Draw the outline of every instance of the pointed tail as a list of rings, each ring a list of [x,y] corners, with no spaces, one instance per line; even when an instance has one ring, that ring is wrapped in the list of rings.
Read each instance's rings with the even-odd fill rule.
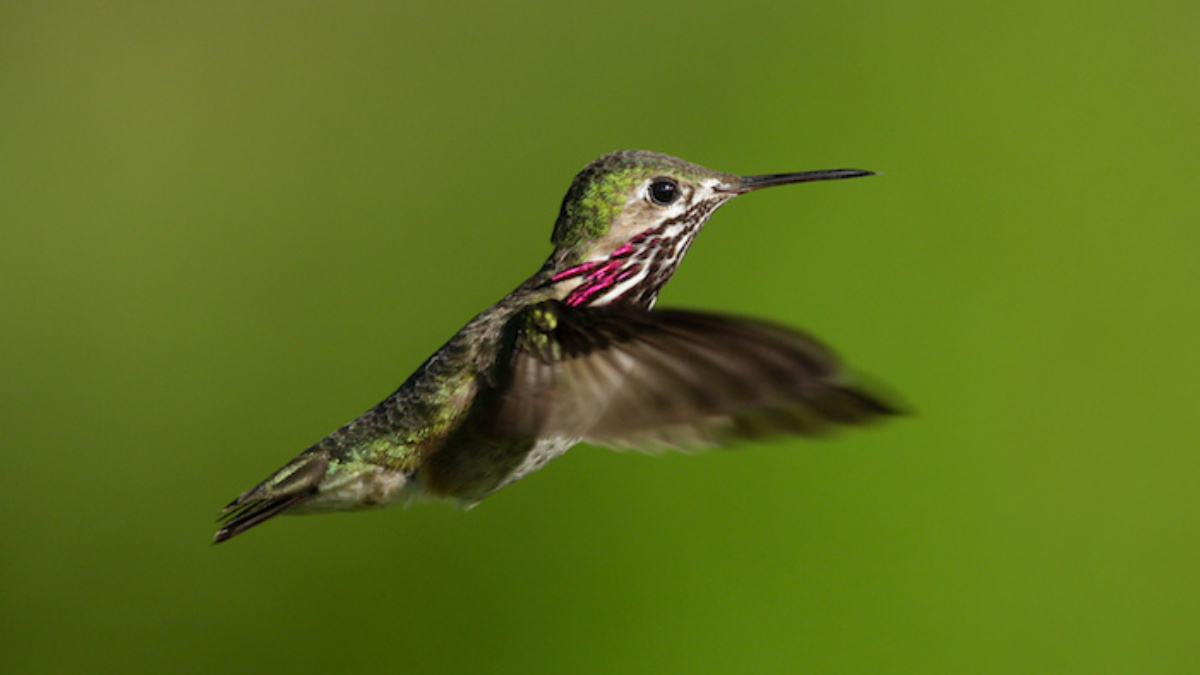
[[[327,453],[310,451],[302,454],[259,485],[244,493],[224,508],[217,522],[221,525],[214,537],[214,544],[225,541],[308,499],[318,492],[319,486],[325,475],[329,463]]]

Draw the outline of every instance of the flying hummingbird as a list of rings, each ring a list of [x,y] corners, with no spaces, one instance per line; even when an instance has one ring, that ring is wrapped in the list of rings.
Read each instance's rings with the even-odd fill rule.
[[[385,400],[311,447],[224,508],[215,541],[222,542],[280,513],[309,513],[384,507],[420,497],[441,498],[469,506],[536,470],[579,442],[648,449],[659,447],[691,448],[781,432],[809,436],[900,412],[897,407],[853,377],[827,348],[802,333],[765,321],[702,312],[653,309],[658,293],[675,271],[696,235],[719,206],[742,194],[770,186],[873,175],[868,171],[846,169],[745,176],[722,173],[660,153],[631,149],[600,156],[575,177],[563,201],[552,235],[553,251],[541,269],[504,298],[472,319]]]

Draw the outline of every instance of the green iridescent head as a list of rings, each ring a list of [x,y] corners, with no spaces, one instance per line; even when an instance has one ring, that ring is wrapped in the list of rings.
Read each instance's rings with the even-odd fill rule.
[[[743,176],[720,172],[667,155],[645,150],[622,150],[605,155],[588,164],[574,179],[563,201],[552,237],[556,250],[566,254],[560,260],[567,264],[603,258],[632,241],[644,241],[648,231],[670,226],[688,237],[693,236],[717,207],[738,195],[765,187],[802,182],[870,175],[867,171],[839,169],[835,170]],[[679,223],[688,227],[674,228]]]
[[[713,182],[734,183],[739,177],[711,170],[668,155],[644,150],[622,150],[605,155],[588,164],[575,178],[563,201],[551,240],[557,248],[584,247],[609,235],[622,213],[631,204],[647,199],[649,187],[654,178],[666,177],[692,184],[708,179]]]

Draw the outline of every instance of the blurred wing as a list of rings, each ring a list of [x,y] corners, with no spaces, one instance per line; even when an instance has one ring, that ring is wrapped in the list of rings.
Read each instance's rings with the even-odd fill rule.
[[[851,378],[830,351],[803,333],[758,320],[676,310],[651,311],[623,306],[573,308],[548,300],[526,310],[516,318],[508,378],[502,389],[492,431],[499,436],[511,438],[556,437],[578,438],[597,443],[646,449],[658,446],[683,448],[724,443],[735,438],[757,438],[780,432],[811,436],[822,434],[835,425],[862,424],[880,416],[898,414],[898,409]]]

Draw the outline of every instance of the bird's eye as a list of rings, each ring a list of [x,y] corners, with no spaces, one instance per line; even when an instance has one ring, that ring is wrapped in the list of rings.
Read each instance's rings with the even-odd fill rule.
[[[652,182],[649,188],[649,194],[652,201],[657,205],[664,206],[673,203],[678,199],[680,192],[678,184],[673,180],[664,178],[660,178]]]

